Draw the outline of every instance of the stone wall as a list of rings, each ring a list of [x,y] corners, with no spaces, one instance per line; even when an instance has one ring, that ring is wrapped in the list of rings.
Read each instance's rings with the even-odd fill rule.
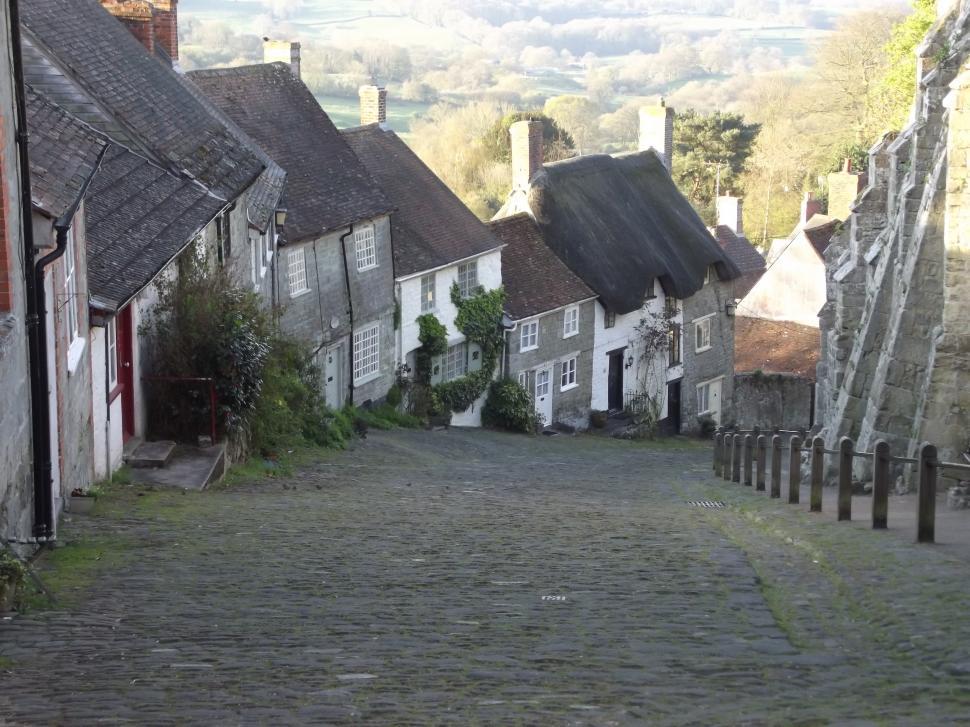
[[[803,428],[808,429],[812,423],[812,415],[814,382],[792,374],[766,374],[748,373],[734,375],[734,411],[736,424],[745,428],[757,426],[763,430],[772,429],[796,430]]]
[[[0,54],[0,294],[0,382],[4,383],[0,391],[0,541],[24,541],[32,536],[33,487],[30,396],[25,318],[25,300],[23,271],[21,265],[23,243],[20,200],[19,170],[14,123],[15,115],[8,3],[0,3],[0,35],[4,40]]]
[[[682,413],[681,430],[687,432],[700,431],[697,416],[697,385],[721,377],[721,413],[720,424],[729,424],[736,418],[733,409],[733,402],[736,397],[733,390],[734,354],[734,317],[727,314],[727,303],[733,301],[733,281],[715,281],[705,285],[699,292],[683,301],[683,319],[682,344],[684,371],[681,395],[681,409]],[[711,349],[697,353],[694,320],[713,314],[711,329]]]
[[[965,44],[970,3],[962,0],[932,29],[918,52],[918,91],[911,125],[897,135],[887,135],[870,152],[868,185],[854,205],[846,225],[826,253],[827,301],[821,316],[823,335],[822,357],[818,369],[817,415],[830,448],[842,435],[855,438],[860,449],[870,449],[879,438],[888,441],[896,453],[913,455],[922,441],[933,441],[944,459],[955,459],[966,449],[970,433],[970,345],[966,332],[970,315],[970,286],[966,283],[968,208],[966,193],[967,154],[970,149],[970,95],[965,96],[962,72],[970,56]],[[860,459],[856,464],[859,478],[866,478],[868,464]]]

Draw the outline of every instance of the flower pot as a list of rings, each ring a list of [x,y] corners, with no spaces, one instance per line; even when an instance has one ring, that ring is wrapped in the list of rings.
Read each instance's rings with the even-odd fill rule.
[[[70,499],[70,512],[73,514],[89,514],[92,510],[96,501],[96,498],[91,496],[80,496],[72,495]]]

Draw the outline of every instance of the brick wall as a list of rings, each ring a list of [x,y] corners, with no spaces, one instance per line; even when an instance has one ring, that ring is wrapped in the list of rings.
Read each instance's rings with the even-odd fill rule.
[[[360,107],[360,121],[363,126],[374,123],[385,124],[387,116],[387,92],[385,88],[371,85],[359,87]]]
[[[510,128],[512,169],[512,189],[526,189],[532,177],[542,168],[543,160],[543,145],[542,126],[541,122],[527,120],[514,123]]]

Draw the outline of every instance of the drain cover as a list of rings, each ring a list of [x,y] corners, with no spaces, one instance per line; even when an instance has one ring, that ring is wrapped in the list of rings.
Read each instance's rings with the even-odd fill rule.
[[[717,509],[725,507],[725,503],[721,501],[700,500],[698,501],[688,501],[688,505],[692,507],[699,507]]]

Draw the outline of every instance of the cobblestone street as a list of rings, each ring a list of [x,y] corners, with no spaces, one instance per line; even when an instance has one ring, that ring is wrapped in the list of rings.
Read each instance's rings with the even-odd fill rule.
[[[55,610],[38,610],[0,622],[0,723],[41,725],[131,722],[141,724],[666,724],[970,724],[970,565],[955,553],[811,516],[711,477],[709,444],[639,444],[589,437],[531,437],[453,430],[374,432],[351,452],[336,454],[287,479],[265,480],[207,492],[119,493],[61,528],[62,553],[92,554],[96,567],[88,584],[67,582]],[[717,509],[690,504],[712,499],[726,504]]]

